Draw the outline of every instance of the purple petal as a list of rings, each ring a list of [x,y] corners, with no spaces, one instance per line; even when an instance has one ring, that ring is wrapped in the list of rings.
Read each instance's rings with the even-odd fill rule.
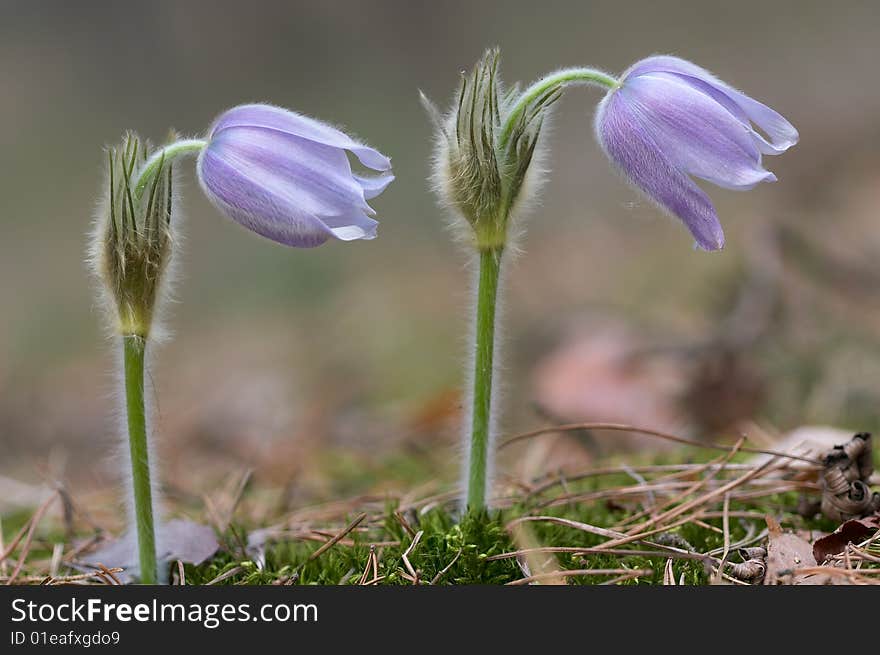
[[[682,220],[691,232],[700,248],[711,251],[721,249],[724,244],[724,235],[714,207],[706,194],[669,159],[654,138],[653,134],[618,92],[610,92],[600,105],[596,117],[596,131],[599,142],[608,156],[637,187],[664,209]]]
[[[692,86],[716,100],[748,127],[762,154],[780,154],[798,142],[799,136],[797,130],[783,117],[777,112],[725,83],[706,70],[688,61],[673,56],[653,56],[638,62],[625,72],[622,78],[626,80],[649,73],[662,72],[676,74]],[[769,142],[763,135],[751,128],[750,122],[755,124],[770,137]]]
[[[197,165],[198,179],[207,196],[222,212],[249,229],[276,242],[295,247],[316,247],[333,237],[343,240],[350,240],[360,238],[369,239],[374,237],[376,222],[365,215],[354,211],[347,215],[339,214],[322,219],[303,209],[297,201],[296,194],[272,184],[264,184],[262,179],[253,176],[254,169],[233,165],[209,146],[200,155]]]
[[[260,127],[237,127],[226,129],[213,138],[207,149],[234,168],[244,172],[254,183],[266,187],[307,213],[319,216],[348,214],[355,210],[374,213],[366,203],[364,190],[352,174],[348,160],[343,151],[288,134],[279,133]]]
[[[325,123],[285,109],[265,104],[251,104],[236,107],[227,111],[219,117],[212,127],[210,133],[212,137],[231,127],[261,127],[296,136],[331,147],[347,150],[355,154],[363,165],[377,171],[387,171],[391,169],[390,159],[376,150],[356,141],[343,132]]]
[[[396,177],[390,174],[380,176],[366,177],[356,175],[352,175],[356,181],[362,188],[365,199],[369,200],[379,196]]]
[[[754,142],[739,120],[716,101],[672,74],[659,72],[643,74],[629,79],[615,93],[617,106],[625,109],[633,121],[639,123],[673,165],[682,171],[726,188],[748,189],[763,181],[775,181],[775,176],[761,167],[761,156]]]
[[[678,73],[702,79],[715,85],[725,85],[709,71],[687,60],[678,57],[667,55],[656,55],[640,60],[634,64],[622,74],[621,79],[625,80],[635,76],[653,72],[667,72]]]
[[[762,153],[771,155],[780,154],[798,143],[799,135],[794,126],[778,113],[769,107],[732,88],[728,87],[725,93],[739,104],[750,120],[770,137],[769,141],[758,132],[753,131]]]
[[[286,245],[309,247],[319,245],[332,237],[342,240],[375,238],[377,222],[369,217],[375,213],[366,201],[382,192],[394,178],[388,173],[375,177],[364,177],[353,174],[346,151],[352,151],[366,166],[385,172],[390,166],[389,160],[378,152],[353,140],[345,134],[325,124],[289,111],[266,105],[244,105],[225,112],[212,127],[209,143],[199,156],[197,170],[201,186],[209,197],[224,213],[255,232]]]
[[[336,239],[343,241],[360,240],[370,240],[376,237],[378,222],[360,212],[345,216],[340,216],[324,217],[323,222],[331,231]]]

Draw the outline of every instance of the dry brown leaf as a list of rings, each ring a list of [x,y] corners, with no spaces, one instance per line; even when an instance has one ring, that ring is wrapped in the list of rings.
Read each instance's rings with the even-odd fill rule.
[[[762,547],[748,547],[739,549],[739,554],[744,562],[731,564],[730,574],[737,579],[754,584],[760,583],[766,572],[766,564],[767,550]]]
[[[826,453],[823,460],[821,512],[827,517],[836,521],[843,521],[854,519],[880,511],[880,493],[873,492],[869,485],[874,470],[872,452],[872,437],[870,433],[858,433],[845,443],[837,445]]]
[[[651,343],[616,321],[603,322],[597,324],[579,325],[563,339],[559,346],[539,363],[534,374],[534,397],[539,407],[557,422],[593,421],[648,425],[661,430],[680,431],[688,418],[681,413],[678,400],[688,387],[687,376],[678,362],[667,357],[645,355],[653,351]],[[647,448],[656,449],[668,448],[668,444],[646,439],[642,435],[596,432],[590,435],[601,449],[620,450]]]
[[[773,518],[767,515],[766,520],[769,531],[766,562],[765,585],[791,584],[810,584],[805,578],[813,576],[791,575],[791,570],[817,566],[811,543],[794,534],[783,532],[781,525]]]
[[[861,519],[853,519],[845,522],[834,532],[815,541],[813,545],[813,554],[816,561],[820,563],[833,556],[844,551],[849,543],[857,544],[871,536],[880,528],[880,513]]]
[[[158,539],[157,554],[161,561],[170,562],[177,560],[197,565],[209,559],[217,550],[219,546],[214,530],[207,526],[183,519],[174,519],[163,524],[157,535]],[[138,571],[136,544],[132,534],[103,545],[98,549],[82,557],[75,567],[80,570],[88,570],[100,564],[110,567],[118,567],[125,570],[115,575],[123,584],[132,582]]]
[[[810,458],[820,459],[828,450],[852,437],[851,431],[825,426],[802,426],[787,433],[771,444],[772,449],[777,451]],[[763,464],[770,460],[772,456],[764,454],[759,454],[750,458],[750,463]],[[794,469],[813,468],[811,464],[796,460],[789,463],[789,467]]]

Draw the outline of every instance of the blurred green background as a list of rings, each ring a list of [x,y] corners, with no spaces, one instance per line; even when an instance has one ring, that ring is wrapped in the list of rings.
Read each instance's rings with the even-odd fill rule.
[[[58,468],[84,485],[101,483],[112,466],[114,357],[83,260],[87,233],[102,178],[102,149],[128,129],[162,140],[170,127],[195,136],[222,110],[240,102],[269,101],[339,124],[392,156],[397,180],[374,204],[382,224],[376,241],[329,244],[314,250],[291,250],[260,239],[217,214],[198,191],[190,163],[184,166],[184,242],[179,254],[181,277],[166,322],[175,338],[155,353],[160,448],[170,477],[251,465],[280,480],[314,480],[316,496],[336,493],[337,481],[320,482],[316,469],[363,473],[355,487],[371,486],[400,455],[419,462],[411,481],[436,473],[454,480],[460,383],[469,315],[467,254],[454,242],[427,183],[433,138],[417,90],[446,105],[462,72],[489,46],[501,46],[505,81],[528,81],[561,66],[590,65],[618,72],[649,53],[672,53],[693,60],[783,113],[802,133],[798,147],[765,163],[781,180],[744,194],[711,189],[727,233],[728,248],[712,256],[693,250],[687,231],[640,198],[609,168],[591,133],[597,90],[577,89],[565,95],[545,136],[550,174],[539,208],[527,216],[520,257],[507,263],[503,431],[511,434],[554,420],[625,420],[699,435],[727,433],[754,424],[771,433],[814,421],[870,429],[880,400],[878,280],[880,185],[880,88],[877,77],[880,10],[876,2],[776,1],[706,2],[444,1],[296,2],[60,2],[1,0],[0,25],[0,475],[36,481]],[[554,464],[551,454],[528,452],[504,465],[513,473],[534,455],[532,474]],[[574,440],[564,447],[588,456],[596,443]]]

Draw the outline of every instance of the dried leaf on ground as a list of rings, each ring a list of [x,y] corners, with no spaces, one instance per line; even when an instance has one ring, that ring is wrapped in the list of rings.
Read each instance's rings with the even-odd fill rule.
[[[735,563],[730,566],[730,574],[737,579],[754,584],[760,583],[764,576],[766,571],[767,550],[762,547],[747,547],[739,549],[739,554],[742,559],[742,563]]]
[[[852,437],[851,431],[825,426],[806,425],[795,429],[785,434],[780,439],[772,441],[772,448],[776,451],[819,460],[828,450]],[[767,454],[759,454],[751,457],[749,461],[755,464],[764,464],[773,457]],[[802,461],[796,460],[791,462],[790,468],[794,469],[813,468],[811,464]]]
[[[769,531],[764,585],[793,584],[811,584],[805,580],[813,576],[793,575],[790,571],[808,567],[815,567],[817,564],[811,544],[795,534],[783,532],[779,523],[769,515],[766,520]]]
[[[871,433],[858,433],[845,443],[837,445],[825,453],[823,460],[821,511],[827,517],[836,521],[843,521],[863,516],[880,511],[880,493],[873,492],[869,486],[873,472],[872,437]]]
[[[543,412],[558,422],[598,421],[648,425],[661,430],[677,430],[687,421],[680,411],[678,400],[687,387],[686,375],[679,363],[667,357],[651,356],[656,350],[651,343],[613,320],[608,324],[577,326],[570,335],[566,336],[559,347],[540,362],[534,374],[535,400]],[[639,434],[600,433],[589,435],[601,450],[621,450],[637,448],[669,448],[666,444],[649,441]]]
[[[181,561],[185,563],[199,565],[214,555],[220,547],[213,528],[184,519],[175,519],[163,524],[157,535],[159,540],[157,553],[161,561]],[[131,537],[125,536],[105,544],[96,550],[84,556],[77,568],[84,570],[100,564],[109,567],[118,567],[125,570],[115,576],[123,583],[132,582],[137,575],[139,568],[135,540]]]
[[[880,513],[861,519],[853,519],[845,522],[834,532],[815,541],[813,545],[813,553],[816,561],[820,563],[833,556],[844,551],[849,543],[857,544],[871,536],[880,529]]]

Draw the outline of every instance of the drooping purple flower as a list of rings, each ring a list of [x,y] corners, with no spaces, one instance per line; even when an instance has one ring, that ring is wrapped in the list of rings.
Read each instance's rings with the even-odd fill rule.
[[[371,218],[376,213],[366,202],[379,195],[393,179],[390,161],[386,156],[326,124],[288,110],[264,104],[250,104],[229,109],[214,122],[197,164],[198,179],[205,193],[220,210],[244,226],[265,237],[289,246],[315,247],[333,238],[345,241],[375,238],[377,222]],[[347,152],[352,153],[364,167],[380,173],[374,176],[364,176],[353,173]]]
[[[722,249],[724,235],[715,209],[708,197],[690,177],[708,181],[725,188],[743,190],[750,189],[760,182],[773,182],[777,177],[762,167],[762,155],[780,154],[798,142],[798,132],[786,119],[770,108],[731,87],[695,64],[672,56],[653,56],[636,63],[621,76],[619,86],[609,91],[596,112],[596,136],[608,156],[637,187],[664,209],[682,220],[694,236],[699,247],[708,250]]]

